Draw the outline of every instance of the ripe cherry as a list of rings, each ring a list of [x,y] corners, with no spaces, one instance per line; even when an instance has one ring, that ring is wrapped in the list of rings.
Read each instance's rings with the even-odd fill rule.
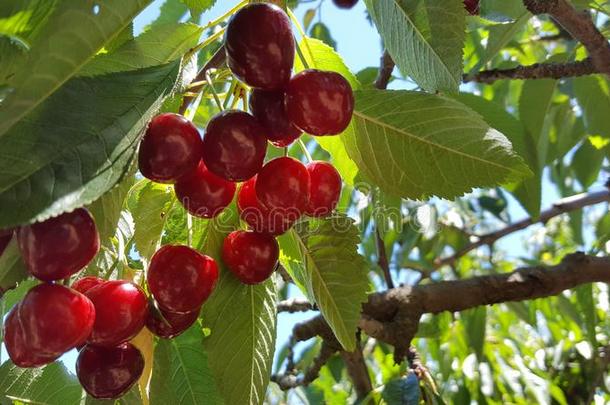
[[[92,288],[96,286],[105,282],[105,280],[101,278],[93,276],[89,276],[78,279],[74,282],[71,287],[75,290],[81,293],[85,293]]]
[[[349,9],[353,8],[358,2],[358,0],[333,0],[333,2],[338,8]]]
[[[251,94],[249,104],[253,115],[262,123],[266,130],[265,135],[270,142],[279,147],[284,147],[289,145],[301,135],[302,131],[290,122],[287,116],[285,108],[285,93],[282,91],[270,91],[255,89]]]
[[[79,353],[76,364],[76,371],[79,381],[87,393],[92,397],[100,399],[113,399],[124,395],[138,380],[142,374],[145,363],[142,354],[136,347],[129,343],[125,343],[115,347],[102,347],[87,345]]]
[[[479,5],[480,0],[464,0],[464,5],[466,9],[470,15],[477,15],[479,14],[479,10],[480,4]]]
[[[240,216],[251,228],[257,232],[262,232],[274,235],[279,235],[285,233],[298,220],[301,215],[297,210],[293,209],[286,210],[282,209],[276,209],[270,210],[260,204],[255,192],[255,187],[257,176],[256,176],[244,183],[243,183],[238,193],[237,204]]]
[[[99,237],[94,220],[90,213],[84,208],[79,208],[72,212],[63,214],[43,222],[21,227],[17,233],[18,243],[24,260],[31,274],[38,279],[45,281],[51,281],[65,278],[75,273],[87,265],[99,251],[100,243]]]
[[[196,170],[182,177],[175,185],[175,191],[178,199],[187,210],[193,215],[204,218],[211,218],[217,216],[224,208],[230,204],[235,193],[236,187],[235,183],[226,180],[217,176],[209,171],[203,162],[200,162]]]
[[[257,284],[263,282],[272,274],[276,267],[279,255],[279,247],[277,242],[273,236],[265,233],[258,233],[251,231],[238,230],[231,233],[225,238],[223,245],[222,257],[229,270],[242,282],[246,284]]]
[[[91,333],[96,315],[94,306],[88,298],[80,293],[64,286],[52,284],[41,284],[29,290],[22,301],[11,310],[11,314],[5,326],[6,346],[9,355],[15,364],[21,367],[36,367],[53,361],[64,353],[83,343]]]
[[[211,293],[218,279],[218,268],[215,260],[208,256],[203,255],[187,246],[177,245],[167,245],[160,248],[152,257],[147,275],[149,289],[161,309],[172,312],[185,313],[198,310]]]
[[[354,106],[354,96],[349,82],[338,73],[311,69],[300,72],[291,79],[286,90],[286,108],[289,119],[299,128],[312,135],[334,135],[343,132],[348,126],[352,117]]]
[[[277,209],[289,210],[293,209],[300,213],[304,212],[308,205],[309,197],[310,180],[308,171],[301,162],[291,157],[281,157],[272,160],[265,165],[258,175],[255,186],[256,195],[261,204],[270,210]]]
[[[154,334],[159,337],[168,339],[176,337],[188,329],[197,319],[199,314],[199,310],[186,313],[173,313],[155,308],[150,310],[146,322],[146,327]]]
[[[263,164],[267,146],[264,127],[251,115],[242,111],[230,110],[219,113],[209,121],[203,141],[203,160],[206,166],[211,172],[224,179],[235,182],[244,181],[254,176],[261,168]]]
[[[295,44],[290,21],[288,17],[282,9],[274,5],[266,3],[256,3],[245,6],[232,17],[228,24],[225,39],[225,43],[228,65],[234,75],[247,84],[252,87],[272,90],[282,88],[290,79],[295,53]]]
[[[6,229],[4,230],[0,230],[0,257],[10,242],[12,238],[14,230],[12,229]]]
[[[340,196],[342,184],[341,177],[335,168],[329,163],[321,161],[315,161],[308,164],[306,168],[309,173],[311,182],[310,191],[310,198],[308,207],[306,211],[307,215],[315,217],[322,217],[331,213],[336,207]]]
[[[139,147],[139,168],[142,175],[153,181],[161,183],[174,183],[182,176],[196,168],[201,156],[202,141],[196,127],[182,115],[170,113],[165,113],[154,117],[150,123]]]
[[[122,280],[114,280],[102,283],[88,290],[85,295],[93,302],[96,309],[96,317],[92,332],[87,341],[88,344],[109,347],[118,345],[131,339],[137,335],[144,326],[148,310],[148,301],[142,290],[134,283]]]

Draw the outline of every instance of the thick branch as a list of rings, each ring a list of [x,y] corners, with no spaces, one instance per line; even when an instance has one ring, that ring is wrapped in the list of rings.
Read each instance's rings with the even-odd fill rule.
[[[205,64],[200,70],[197,74],[192,83],[200,82],[204,82],[206,79],[206,74],[210,69],[220,68],[224,64],[226,59],[226,55],[224,46],[223,44]],[[182,104],[179,109],[179,113],[182,114],[186,111],[191,103],[196,97],[190,96],[184,96]],[[190,89],[190,93],[199,93],[206,84],[201,84]]]
[[[590,57],[581,61],[565,63],[542,63],[525,66],[519,66],[509,69],[495,69],[486,71],[482,71],[472,76],[464,75],[463,80],[465,83],[472,82],[485,83],[489,84],[498,80],[507,79],[518,80],[551,78],[552,79],[559,79],[567,77],[574,77],[592,74],[601,72],[595,69]]]
[[[317,307],[306,300],[294,298],[288,300],[280,301],[277,305],[277,312],[286,312],[290,313],[305,312],[310,311],[317,310]]]

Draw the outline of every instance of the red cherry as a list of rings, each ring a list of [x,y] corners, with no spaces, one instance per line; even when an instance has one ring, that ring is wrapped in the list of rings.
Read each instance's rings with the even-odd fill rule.
[[[164,113],[153,118],[139,147],[139,168],[142,175],[153,181],[161,183],[174,183],[182,176],[196,169],[201,156],[202,142],[198,130],[191,122],[181,115],[172,113]]]
[[[333,2],[338,8],[349,9],[353,8],[358,2],[358,0],[333,0]]]
[[[268,279],[275,269],[278,261],[279,253],[279,247],[277,242],[274,237],[269,234],[238,230],[231,233],[225,238],[223,245],[222,257],[229,270],[242,282],[246,284],[258,284]]]
[[[74,282],[71,287],[75,290],[83,294],[92,288],[96,286],[105,282],[105,280],[101,278],[93,276],[88,276],[79,279]]]
[[[228,24],[225,39],[225,43],[228,65],[234,75],[247,84],[252,87],[272,90],[282,88],[290,78],[295,55],[295,44],[290,21],[285,12],[280,8],[274,5],[266,3],[256,3],[245,6],[232,17]]]
[[[122,280],[107,281],[92,288],[86,292],[86,296],[92,301],[96,309],[96,317],[92,332],[87,342],[89,344],[109,347],[118,345],[131,339],[137,335],[143,327],[148,311],[148,302],[144,293],[136,284]]]
[[[265,135],[270,142],[279,147],[284,147],[289,145],[301,135],[302,131],[291,123],[287,116],[285,108],[285,93],[282,91],[270,91],[255,89],[251,94],[249,103],[253,116],[262,123],[266,130]]]
[[[45,281],[51,281],[66,278],[80,270],[88,264],[99,251],[100,243],[99,237],[94,220],[90,213],[84,208],[80,208],[72,212],[63,214],[43,222],[21,227],[17,233],[18,243],[24,260],[31,274],[38,279]]]
[[[213,173],[227,180],[237,182],[246,180],[254,176],[261,168],[263,164],[267,146],[264,127],[251,115],[242,111],[230,110],[219,113],[209,121],[203,141],[203,160],[207,168]]]
[[[307,215],[315,217],[322,217],[331,213],[336,207],[340,196],[342,184],[341,177],[335,168],[329,163],[321,161],[314,161],[305,166],[309,173],[311,182],[310,191],[310,198],[308,207],[306,211]]]
[[[464,5],[469,14],[474,15],[478,15],[479,13],[479,6],[480,8],[479,0],[464,0]]]
[[[14,230],[12,229],[7,229],[5,230],[0,230],[0,257],[10,242],[12,238]]]
[[[196,170],[182,177],[175,185],[175,191],[178,199],[187,210],[193,215],[204,218],[211,218],[217,216],[224,208],[230,204],[235,193],[236,187],[235,183],[231,182],[219,177],[212,173],[206,168],[204,163],[200,162]]]
[[[348,81],[339,74],[334,72],[315,70],[304,70],[290,80],[286,92],[286,108],[289,119],[298,127],[312,135],[334,135],[343,132],[348,126],[352,117],[354,106],[354,99],[352,90]]]
[[[309,196],[310,180],[308,171],[301,162],[291,157],[281,157],[272,160],[265,165],[258,175],[255,186],[256,195],[261,204],[269,209],[280,209],[289,210],[293,209],[300,213],[304,212],[308,206]]]
[[[285,233],[299,218],[301,214],[296,209],[276,209],[270,210],[260,204],[255,192],[255,187],[257,176],[243,183],[238,193],[237,204],[240,216],[251,228],[257,232],[262,232],[274,235],[279,235]]]
[[[81,350],[78,356],[76,364],[76,371],[79,381],[85,390],[91,397],[101,399],[113,399],[121,396],[128,392],[141,376],[145,365],[144,359],[140,351],[129,342],[116,347],[100,347],[88,345]]]
[[[188,329],[197,319],[199,314],[199,310],[186,313],[176,313],[160,310],[156,308],[150,311],[146,321],[146,327],[154,334],[159,337],[168,339],[176,337]]]
[[[160,248],[152,257],[147,275],[149,289],[161,309],[172,312],[184,313],[198,310],[211,293],[218,279],[218,268],[214,259],[186,246],[178,245],[167,245]]]
[[[13,308],[5,326],[6,346],[9,355],[15,364],[21,367],[36,367],[52,362],[66,352],[77,346],[81,345],[91,333],[95,317],[95,309],[92,303],[87,297],[80,293],[64,286],[51,284],[41,284],[29,290],[21,302]]]

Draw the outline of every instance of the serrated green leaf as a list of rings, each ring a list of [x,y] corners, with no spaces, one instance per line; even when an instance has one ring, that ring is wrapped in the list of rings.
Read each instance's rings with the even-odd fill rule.
[[[35,220],[42,220],[92,202],[109,190],[125,176],[131,164],[141,132],[175,83],[179,70],[179,61],[166,65],[130,72],[117,73],[91,78],[75,78],[65,85],[44,103],[37,107],[28,118],[13,127],[0,141],[0,229]]]
[[[593,135],[601,135],[610,139],[610,121],[608,118],[608,111],[610,111],[610,86],[608,80],[600,75],[598,76],[591,76],[581,77],[573,79],[575,95],[583,112],[584,119],[588,134]]]
[[[0,254],[0,295],[8,289],[13,288],[20,282],[26,279],[29,275],[25,263],[22,258],[17,242],[17,238],[14,235],[13,237],[5,249],[3,253]]]
[[[597,179],[605,157],[604,152],[595,148],[588,139],[585,139],[573,155],[571,165],[578,180],[585,189],[591,186]]]
[[[403,75],[412,77],[414,81],[427,91],[457,92],[462,78],[462,51],[465,39],[466,22],[464,6],[462,0],[435,0],[419,1],[397,0],[366,0],[365,3],[390,54]]]
[[[332,47],[334,49],[336,49],[337,43],[332,37],[329,28],[325,24],[321,22],[316,22],[311,28],[309,34],[311,38],[317,39]]]
[[[367,261],[357,252],[357,246],[360,241],[359,231],[352,219],[342,215],[321,219],[307,219],[297,224],[291,232],[299,247],[302,265],[294,269],[291,275],[302,282],[305,288],[303,292],[315,302],[337,338],[346,351],[353,351],[356,346],[355,332],[360,316],[362,303],[366,301],[368,288]]]
[[[512,21],[517,19],[527,11],[524,6],[523,2],[520,0],[481,0],[480,5],[480,15],[484,18],[491,20],[491,21],[504,22]]]
[[[149,25],[145,29],[152,29],[157,26],[162,25],[173,23],[177,23],[181,21],[188,11],[188,7],[180,0],[166,0],[161,6],[159,10],[159,16]]]
[[[513,152],[509,141],[499,132],[493,129],[477,114],[461,103],[441,96],[405,91],[362,90],[355,92],[356,104],[351,129],[341,135],[350,156],[357,164],[361,172],[387,193],[404,198],[417,199],[432,195],[451,199],[475,188],[514,182],[532,174],[521,159]]]
[[[209,9],[215,4],[216,0],[179,0],[183,3],[188,7],[191,13],[192,18],[198,19],[201,14],[205,11]]]
[[[549,118],[550,116],[549,112],[552,105],[554,92],[558,81],[550,79],[543,79],[541,80],[527,80],[523,85],[519,101],[519,114],[521,121],[533,140],[536,152],[537,152],[537,162],[546,162],[546,158],[549,144],[548,135]]]
[[[178,405],[223,404],[215,386],[214,377],[209,365],[209,356],[204,350],[204,336],[201,326],[197,323],[181,335],[173,339],[158,339],[154,351],[153,373],[150,384],[150,405],[157,405],[174,404]]]
[[[32,43],[30,51],[15,64],[15,75],[11,78],[9,84],[16,89],[3,103],[0,109],[0,138],[8,135],[8,131],[25,117],[31,115],[34,109],[58,90],[85,64],[103,47],[122,31],[151,0],[108,0],[100,1],[95,4],[78,0],[67,0],[57,3],[56,8]]]

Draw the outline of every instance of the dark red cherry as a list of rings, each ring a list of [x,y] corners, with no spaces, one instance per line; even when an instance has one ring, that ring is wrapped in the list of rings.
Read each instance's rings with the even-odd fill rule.
[[[158,183],[175,183],[178,179],[196,168],[201,157],[202,145],[201,139],[197,129],[191,122],[181,115],[172,113],[165,113],[157,116],[152,119],[143,138],[139,148],[139,171],[147,178]]]
[[[11,240],[14,232],[14,229],[7,229],[5,230],[0,230],[0,256],[1,256]]]
[[[238,230],[229,234],[225,239],[223,245],[222,257],[229,270],[242,282],[246,284],[255,284],[263,282],[272,274],[276,267],[279,255],[279,247],[277,242],[273,236],[265,233],[258,233],[251,231]]]
[[[285,94],[282,90],[276,91],[270,91],[255,89],[251,94],[249,102],[250,108],[254,117],[262,123],[266,130],[265,135],[270,142],[279,147],[284,147],[289,145],[301,135],[302,131],[291,123],[287,116],[285,108]]]
[[[338,8],[349,9],[353,8],[358,2],[358,0],[333,0],[333,2]]]
[[[188,329],[197,319],[199,314],[199,310],[186,313],[173,313],[155,308],[150,310],[146,322],[146,327],[154,334],[159,337],[168,339],[176,337]]]
[[[315,70],[304,70],[290,80],[286,92],[286,108],[288,116],[292,123],[304,131],[312,135],[334,135],[343,132],[348,126],[352,117],[354,106],[354,99],[352,90],[348,81],[339,74],[334,72]]]
[[[261,168],[263,164],[267,146],[267,141],[264,135],[265,131],[259,122],[251,115],[242,111],[230,110],[219,113],[209,121],[203,141],[203,160],[206,166],[211,172],[224,179],[235,182],[244,181],[254,176]]]
[[[136,347],[129,343],[124,343],[115,347],[102,347],[87,345],[80,351],[76,363],[76,371],[80,384],[91,397],[101,399],[115,399],[125,394],[138,380],[142,374],[145,363],[142,354]]]
[[[256,195],[261,204],[269,209],[283,209],[288,210],[293,209],[300,213],[304,212],[308,206],[309,196],[310,180],[308,171],[301,162],[291,157],[281,157],[272,160],[265,165],[258,175],[255,186]]]
[[[329,163],[322,161],[313,161],[305,166],[310,176],[310,198],[308,207],[306,211],[307,215],[315,217],[322,217],[331,213],[336,207],[340,196],[342,184],[341,177],[335,168]]]
[[[479,10],[480,4],[479,5],[480,0],[464,0],[464,5],[469,14],[473,15],[477,15],[479,14]]]
[[[18,243],[24,260],[31,274],[38,279],[45,281],[51,281],[65,278],[77,272],[87,265],[99,251],[100,243],[99,237],[94,220],[90,213],[84,208],[79,208],[72,212],[61,215],[43,222],[21,227],[17,232]]]
[[[224,208],[230,204],[235,193],[236,187],[235,183],[226,180],[217,176],[209,171],[203,162],[200,162],[196,170],[182,177],[175,185],[175,191],[178,199],[187,210],[193,215],[204,218],[211,218],[217,216]]]
[[[147,275],[149,289],[161,309],[172,312],[184,313],[198,310],[211,293],[218,279],[218,268],[215,260],[208,256],[203,255],[187,246],[177,245],[167,245],[160,248],[152,257]]]
[[[101,278],[93,276],[89,276],[78,279],[74,282],[71,287],[75,290],[81,293],[85,293],[92,288],[96,286],[105,282],[105,280]]]
[[[21,367],[36,367],[52,362],[66,352],[77,346],[81,345],[91,333],[95,317],[95,308],[89,299],[82,294],[64,286],[51,284],[41,284],[29,290],[21,302],[12,309],[11,314],[5,325],[5,341],[8,353],[15,364]]]
[[[86,292],[86,296],[92,301],[96,309],[96,317],[92,332],[86,343],[94,345],[109,347],[118,345],[131,339],[137,335],[143,327],[148,313],[148,301],[143,291],[134,283],[122,280],[116,280],[105,282],[92,288]]]
[[[285,12],[277,6],[266,3],[256,3],[245,6],[232,17],[228,24],[225,39],[225,43],[228,65],[234,75],[251,87],[273,90],[283,88],[290,78],[295,55],[295,44],[290,21]]]
[[[261,205],[256,196],[255,187],[257,176],[256,176],[244,183],[243,183],[238,193],[237,204],[240,216],[251,228],[257,232],[262,232],[269,233],[273,235],[279,235],[284,233],[291,228],[301,215],[296,209],[275,209],[271,210]]]

